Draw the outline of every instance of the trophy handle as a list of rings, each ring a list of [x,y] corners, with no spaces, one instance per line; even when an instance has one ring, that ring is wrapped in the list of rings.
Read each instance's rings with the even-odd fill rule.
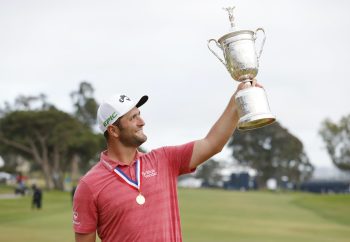
[[[261,45],[260,50],[258,56],[258,58],[259,60],[262,53],[266,38],[266,36],[265,32],[263,28],[258,28],[254,33],[254,40],[258,39],[257,38],[257,33],[258,31],[262,31],[264,35]]]
[[[210,39],[210,41],[209,39],[207,45],[209,49],[217,58],[217,60],[218,58],[220,62],[227,68],[227,65],[224,60],[223,61],[215,51],[211,49],[210,44],[213,40],[218,48],[219,47],[221,50],[222,48],[218,42],[214,39]]]

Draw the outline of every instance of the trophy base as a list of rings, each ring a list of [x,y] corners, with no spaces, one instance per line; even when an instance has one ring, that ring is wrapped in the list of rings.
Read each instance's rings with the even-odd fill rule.
[[[238,129],[241,130],[250,130],[260,128],[268,125],[273,123],[276,119],[272,114],[268,113],[263,113],[265,114],[248,114],[240,118],[238,124]]]
[[[236,95],[236,100],[238,109],[238,113],[240,118],[238,122],[238,130],[249,130],[263,127],[272,123],[276,120],[275,116],[271,113],[266,95],[264,89],[259,87],[250,87],[245,89],[240,90]]]

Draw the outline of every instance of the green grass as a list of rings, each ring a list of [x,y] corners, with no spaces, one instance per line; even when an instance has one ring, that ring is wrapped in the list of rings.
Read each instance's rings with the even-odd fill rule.
[[[55,192],[44,192],[43,205],[43,209],[39,211],[31,209],[31,197],[29,196],[12,199],[8,199],[0,200],[0,241],[5,242],[18,242],[22,241],[31,242],[53,242],[74,241],[71,226],[71,203],[69,193]]]
[[[254,242],[343,242],[348,242],[350,237],[350,195],[320,195],[297,193],[243,192],[235,192],[219,190],[206,190],[180,189],[179,192],[181,217],[182,223],[183,240],[191,242],[223,242],[227,241]],[[31,210],[30,206],[31,198],[27,197],[14,199],[6,199],[0,200],[0,242],[73,242],[74,240],[71,224],[71,202],[69,193],[57,192],[44,192],[43,209],[39,211]],[[0,192],[4,189],[0,187]]]
[[[198,241],[202,242],[211,241],[274,242],[304,242],[314,242],[330,241],[335,242],[350,241],[350,195],[321,195],[294,193],[245,192],[247,193],[225,191],[201,190],[181,190],[181,209],[183,232],[185,241]]]
[[[2,184],[0,184],[0,194],[10,194],[14,192],[14,188],[13,187]]]

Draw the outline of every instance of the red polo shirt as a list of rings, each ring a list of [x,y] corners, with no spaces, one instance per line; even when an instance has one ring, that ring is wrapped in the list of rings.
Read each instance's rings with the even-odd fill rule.
[[[116,161],[109,159],[105,152],[101,152],[100,162],[95,165],[80,181],[74,196],[73,211],[73,221],[75,233],[90,233],[96,231],[103,242],[138,241],[182,241],[177,193],[177,178],[179,175],[191,172],[189,165],[193,150],[194,142],[179,146],[163,147],[152,151],[146,154],[138,153],[136,159],[132,164],[128,166]],[[137,204],[135,199],[139,192],[128,185],[113,172],[114,168],[118,167],[126,176],[135,181],[136,160],[141,161],[141,190],[146,202],[142,205]]]

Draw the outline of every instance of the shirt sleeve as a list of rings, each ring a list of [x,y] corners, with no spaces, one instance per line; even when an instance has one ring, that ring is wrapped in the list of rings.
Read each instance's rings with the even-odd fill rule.
[[[194,144],[194,142],[190,142],[182,145],[175,146],[171,146],[163,147],[165,154],[167,157],[170,164],[170,166],[176,174],[177,176],[195,171],[195,167],[194,169],[190,169],[189,165],[192,156]]]
[[[97,220],[98,220],[96,203],[92,193],[88,186],[85,182],[81,180],[75,192],[73,202],[73,228],[76,233],[88,233],[95,232],[97,227]]]

